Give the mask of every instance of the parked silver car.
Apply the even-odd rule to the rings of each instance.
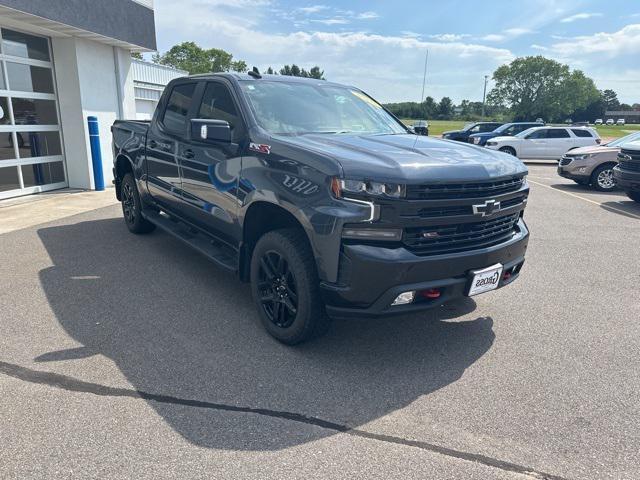
[[[574,149],[566,153],[560,161],[557,169],[559,176],[573,180],[580,185],[588,185],[600,191],[610,191],[616,187],[615,180],[613,176],[613,168],[617,163],[617,157],[621,146],[625,143],[640,139],[640,132],[635,132],[626,136],[603,145],[588,146]]]

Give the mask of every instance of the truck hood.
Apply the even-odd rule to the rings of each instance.
[[[421,136],[407,134],[387,135],[321,135],[309,134],[296,137],[288,137],[286,141],[304,149],[310,149],[328,156],[339,162],[343,170],[345,178],[375,180],[402,183],[419,183],[427,181],[463,181],[488,180],[500,177],[527,173],[527,169],[521,161],[510,155],[462,143]]]
[[[452,130],[450,131],[445,131],[441,134],[443,135],[452,134],[458,134],[467,132],[464,130]]]

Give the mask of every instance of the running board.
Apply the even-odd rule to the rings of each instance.
[[[159,212],[149,209],[142,210],[142,216],[147,220],[163,230],[186,243],[215,263],[228,270],[237,271],[238,260],[237,253],[227,246],[202,233],[198,232],[194,229],[185,224]]]

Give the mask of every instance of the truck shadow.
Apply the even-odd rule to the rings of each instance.
[[[446,321],[473,312],[476,304],[471,299],[424,314],[377,320],[336,321],[328,337],[291,349],[272,340],[259,325],[248,287],[169,236],[158,232],[145,236],[130,235],[119,218],[43,228],[37,231],[54,264],[39,273],[49,304],[64,330],[83,347],[43,353],[35,359],[40,362],[81,361],[98,353],[111,359],[136,390],[188,399],[298,413],[356,427],[383,416],[458,380],[466,369],[490,349],[494,340],[492,318],[483,317],[462,321]],[[299,427],[285,420],[145,400],[168,424],[191,443],[210,448],[237,450],[275,450],[311,441],[336,433],[317,427]]]

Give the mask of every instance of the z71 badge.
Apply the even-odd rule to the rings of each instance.
[[[271,146],[266,144],[262,144],[250,143],[249,145],[249,149],[256,152],[266,154],[270,154]]]

